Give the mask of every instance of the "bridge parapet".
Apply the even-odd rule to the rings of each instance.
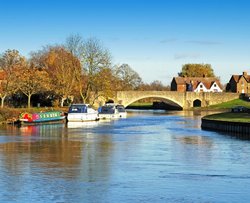
[[[198,100],[201,102],[201,106],[203,107],[229,101],[234,99],[239,98],[240,94],[236,93],[217,93],[199,92],[201,93],[193,92],[188,92],[182,93],[184,92],[170,91],[118,91],[116,94],[116,98],[114,98],[114,102],[122,104],[126,107],[132,103],[145,98],[157,98],[171,101],[178,105],[184,109],[188,109],[193,107],[194,105],[194,101]]]

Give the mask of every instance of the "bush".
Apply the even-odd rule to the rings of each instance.
[[[20,109],[4,108],[2,109],[0,109],[0,122],[3,122],[13,118],[18,119],[20,112],[21,114]]]

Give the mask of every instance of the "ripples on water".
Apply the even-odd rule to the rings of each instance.
[[[207,131],[201,131],[200,126],[200,115],[195,115],[191,112],[134,112],[126,119],[99,122],[44,125],[16,127],[11,126],[1,127],[0,133],[0,202],[145,202],[250,202],[249,190],[250,178],[250,145],[249,141],[238,140],[229,136]]]

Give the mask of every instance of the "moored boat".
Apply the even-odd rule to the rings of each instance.
[[[87,104],[72,104],[69,108],[67,117],[67,121],[70,122],[80,122],[91,121],[95,121],[99,120],[98,113],[97,111],[96,111]]]
[[[63,112],[61,111],[47,111],[49,112],[45,112],[29,113],[24,113],[20,114],[19,118],[19,122],[21,122],[23,124],[35,124],[49,122],[60,122],[64,120],[65,118],[65,116]]]
[[[116,105],[116,108],[118,112],[119,116],[119,118],[126,118],[127,117],[127,113],[124,106],[122,105]]]
[[[123,105],[116,105],[112,103],[108,103],[103,106],[99,108],[99,118],[102,119],[110,119],[125,118],[127,114],[127,113]]]

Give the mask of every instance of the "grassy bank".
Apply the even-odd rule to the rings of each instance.
[[[220,104],[212,105],[208,107],[206,107],[206,109],[217,110],[221,110],[230,109],[236,106],[244,106],[248,108],[250,108],[250,102],[245,101],[241,99],[237,99],[227,102],[225,102]]]
[[[227,112],[223,113],[209,115],[204,117],[204,119],[213,120],[224,121],[233,122],[237,122],[250,123],[250,114],[248,113],[232,113],[230,110],[234,107],[239,106],[243,106],[249,108],[250,108],[250,102],[240,99],[236,99],[231,101],[215,105],[210,105],[212,106],[207,107],[207,109],[212,110],[227,110],[231,112]]]
[[[3,123],[4,123],[9,120],[14,120],[18,119],[18,118],[20,114],[25,112],[32,113],[44,111],[43,112],[54,110],[59,110],[65,112],[67,111],[68,107],[59,108],[61,107],[56,108],[48,107],[49,108],[42,107],[40,108],[7,108],[0,109],[0,122]]]
[[[214,114],[203,117],[204,119],[211,120],[225,121],[234,122],[239,122],[250,123],[250,114],[248,113],[237,113],[228,112],[224,113]]]

